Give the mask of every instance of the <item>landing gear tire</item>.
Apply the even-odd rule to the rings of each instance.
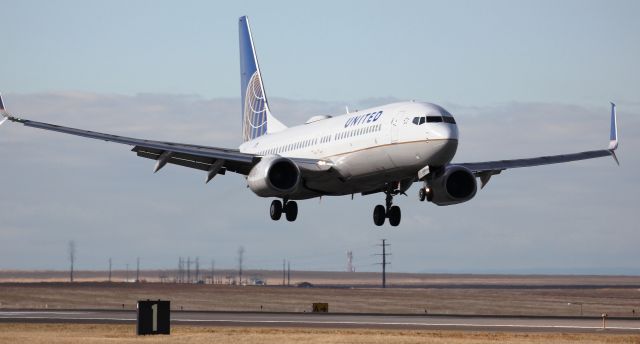
[[[425,201],[427,197],[427,193],[425,189],[426,188],[420,188],[418,193],[419,199],[421,202]]]
[[[298,207],[296,202],[294,201],[290,201],[285,203],[284,210],[286,217],[287,220],[291,222],[295,221],[297,217],[298,213]]]
[[[271,204],[270,209],[270,216],[272,220],[276,221],[280,219],[283,211],[283,207],[281,201],[277,200],[273,200]]]
[[[401,211],[399,207],[397,206],[392,206],[389,210],[387,214],[388,219],[389,217],[389,222],[391,226],[398,226],[400,222],[401,218]]]
[[[381,226],[384,224],[386,216],[385,207],[382,205],[376,205],[374,209],[373,216],[373,220],[375,225],[377,226]]]

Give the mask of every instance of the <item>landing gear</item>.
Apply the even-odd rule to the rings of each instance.
[[[270,216],[272,220],[276,221],[280,219],[283,213],[284,213],[287,220],[291,222],[295,221],[297,219],[298,211],[298,207],[296,201],[287,201],[285,198],[283,201],[277,200],[272,201],[270,208]]]
[[[298,207],[296,202],[294,201],[289,201],[285,203],[284,208],[284,213],[285,211],[287,221],[288,221],[292,222],[296,220],[298,213]]]
[[[382,226],[384,223],[386,217],[386,213],[385,208],[383,205],[376,205],[374,209],[373,216],[373,220],[375,225],[378,226]]]
[[[389,220],[390,225],[395,227],[399,225],[401,218],[401,211],[399,207],[397,206],[392,206],[387,213]]]
[[[389,224],[394,227],[399,225],[401,218],[401,209],[397,206],[393,206],[392,203],[394,191],[392,190],[385,191],[386,195],[386,199],[385,200],[386,206],[381,205],[377,205],[374,209],[373,216],[374,224],[377,226],[381,226],[384,224],[385,218],[389,218]]]
[[[431,202],[433,198],[433,194],[430,187],[425,183],[424,187],[420,188],[418,194],[419,200],[422,202],[426,200],[430,202]]]
[[[273,200],[271,204],[270,209],[270,216],[272,220],[276,221],[280,219],[283,211],[283,207],[281,201],[277,200]]]

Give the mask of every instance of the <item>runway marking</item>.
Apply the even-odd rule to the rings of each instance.
[[[484,324],[462,323],[428,323],[406,322],[369,322],[347,321],[308,321],[286,320],[242,320],[206,319],[172,319],[172,321],[181,322],[216,322],[239,323],[278,323],[301,324],[346,325],[376,325],[399,326],[415,326],[434,327],[438,326],[457,327],[488,327],[535,328],[547,328],[586,329],[601,329],[601,326],[588,326],[566,325],[536,325],[514,324]],[[607,326],[607,329],[626,330],[640,330],[640,327],[625,327]]]
[[[409,322],[394,322],[340,321],[317,321],[295,320],[242,320],[220,319],[194,319],[182,318],[180,319],[172,319],[171,322],[189,322],[212,323],[229,323],[252,324],[291,324],[314,325],[352,325],[375,326],[405,326],[428,327],[467,327],[490,328],[513,328],[536,329],[565,329],[596,330],[603,328],[600,326],[556,325],[538,325],[516,324],[486,324],[464,323],[431,323]],[[23,320],[36,319],[86,321],[88,320],[101,321],[135,321],[137,318],[93,317],[56,317],[34,316],[18,316],[8,317],[0,312],[0,319],[16,319]],[[607,330],[640,330],[640,327],[607,326]],[[15,312],[18,313],[26,313],[24,312]],[[80,313],[71,313],[74,314],[82,314]]]
[[[91,312],[67,311],[69,312],[59,311],[0,311],[0,316],[5,316],[3,315],[9,316],[17,314],[59,314],[63,315],[68,314],[66,315],[85,314],[91,314]]]

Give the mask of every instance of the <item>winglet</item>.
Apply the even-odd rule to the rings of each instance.
[[[618,145],[617,124],[616,106],[615,103],[611,102],[611,116],[610,133],[610,137],[609,150],[613,150],[617,149]]]
[[[612,156],[619,166],[619,161],[616,156],[615,151],[618,147],[617,121],[616,106],[614,102],[610,102],[611,106],[610,140],[608,148]]]
[[[9,118],[9,114],[5,110],[1,94],[0,95],[0,116],[2,116],[2,119],[0,119],[0,125],[1,125]]]

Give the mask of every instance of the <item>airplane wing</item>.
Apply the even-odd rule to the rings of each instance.
[[[614,103],[611,103],[611,116],[610,139],[608,149],[596,150],[582,152],[576,153],[520,159],[467,163],[453,163],[456,165],[466,167],[481,179],[481,187],[484,187],[488,182],[491,176],[498,174],[504,170],[513,168],[528,167],[568,162],[610,156],[619,164],[615,151],[618,146],[617,123],[616,107]]]
[[[261,156],[243,153],[236,149],[231,149],[170,142],[141,139],[96,132],[18,118],[8,114],[5,110],[0,96],[0,113],[2,117],[0,125],[6,121],[21,123],[26,126],[78,136],[133,146],[132,151],[136,152],[138,156],[155,160],[157,161],[154,168],[155,173],[168,163],[201,170],[207,172],[206,183],[218,174],[224,174],[228,171],[246,175],[250,172],[251,168],[261,160]],[[329,162],[312,159],[291,158],[304,172],[322,172],[327,171],[332,167]]]

